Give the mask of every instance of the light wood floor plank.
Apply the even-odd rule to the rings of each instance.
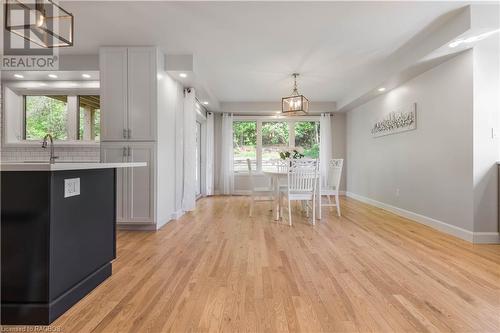
[[[67,332],[378,332],[500,332],[500,245],[474,245],[353,199],[342,198],[343,217],[338,218],[334,211],[325,210],[323,220],[311,227],[295,206],[292,227],[274,222],[267,204],[258,205],[252,218],[248,217],[248,203],[246,197],[213,197],[199,200],[196,211],[168,224],[158,232],[118,231],[118,258],[113,264],[113,276],[52,324]]]

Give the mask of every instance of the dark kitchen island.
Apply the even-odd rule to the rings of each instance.
[[[7,163],[1,165],[1,324],[48,325],[95,288],[112,274],[112,261],[116,256],[115,222],[116,218],[116,168],[145,166],[146,163]]]

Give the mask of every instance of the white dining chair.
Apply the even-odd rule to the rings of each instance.
[[[322,207],[336,207],[337,211],[337,214],[340,218],[341,214],[339,196],[339,189],[343,166],[343,159],[332,159],[328,162],[328,166],[326,178],[321,181],[320,196],[319,201],[320,211]],[[324,203],[322,199],[323,196],[327,196],[328,203]],[[335,197],[335,204],[331,203],[331,199],[330,195]]]
[[[267,201],[271,202],[271,211],[272,209],[272,203],[274,200],[273,194],[273,189],[270,187],[255,187],[255,181],[250,159],[247,159],[248,173],[250,189],[250,201],[249,216],[252,217],[253,213],[254,206],[256,202],[267,202]]]
[[[287,184],[286,188],[280,190],[280,204],[283,199],[286,199],[288,208],[288,221],[290,226],[292,224],[291,201],[298,201],[305,202],[306,216],[309,216],[309,209],[312,209],[312,224],[315,225],[316,213],[315,205],[316,203],[316,193],[319,174],[318,167],[318,161],[315,159],[297,159],[289,161],[289,169],[287,173]],[[284,205],[280,205],[281,211]],[[282,211],[280,216],[283,216]]]

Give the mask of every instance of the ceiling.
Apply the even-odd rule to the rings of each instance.
[[[299,91],[304,94],[312,101],[336,101],[349,94],[351,89],[364,81],[363,73],[379,65],[389,55],[440,16],[452,10],[465,6],[466,2],[178,2],[140,1],[126,2],[62,1],[61,5],[75,15],[75,44],[72,48],[60,50],[62,54],[96,54],[100,45],[156,45],[167,54],[194,54],[195,72],[219,101],[275,101],[291,92],[292,83],[289,73],[300,72]]]
[[[99,71],[2,71],[2,80],[5,81],[72,81],[99,81]]]

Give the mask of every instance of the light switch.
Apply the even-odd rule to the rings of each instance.
[[[73,178],[69,179],[65,179],[64,182],[64,198],[80,195],[80,178]]]

